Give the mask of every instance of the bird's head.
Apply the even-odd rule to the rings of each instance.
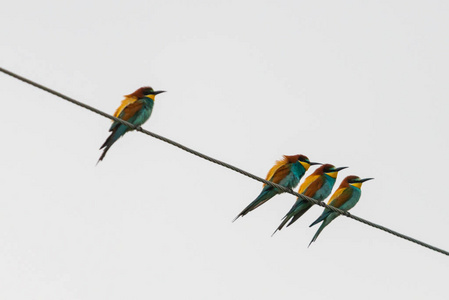
[[[338,167],[338,168],[331,164],[325,164],[321,166],[314,172],[316,175],[320,175],[325,174],[335,179],[337,176],[339,171],[344,169],[348,167]]]
[[[305,169],[307,171],[311,165],[317,165],[322,163],[314,162],[310,162],[310,161],[307,156],[303,155],[299,154],[301,155],[296,155],[297,160]]]
[[[373,179],[375,178],[367,178],[361,179],[361,178],[357,176],[352,175],[347,177],[343,180],[342,184],[345,183],[347,183],[348,187],[349,185],[360,189],[362,185],[363,182],[368,181]]]
[[[142,87],[138,89],[133,93],[129,95],[126,96],[129,97],[134,97],[139,99],[145,97],[150,98],[154,101],[155,95],[165,92],[166,91],[154,91],[152,87],[146,86],[148,87]]]

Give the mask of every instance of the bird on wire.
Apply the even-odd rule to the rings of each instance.
[[[331,164],[324,164],[318,168],[309,176],[305,180],[301,185],[298,192],[299,193],[319,201],[322,201],[329,196],[335,183],[339,171],[348,167],[341,167],[337,168]],[[282,222],[273,234],[282,229],[287,223],[287,227],[291,225],[314,205],[313,203],[302,198],[298,197],[295,203],[290,210],[284,217]]]
[[[316,165],[321,163],[310,162],[307,156],[298,154],[290,156],[284,155],[283,159],[276,162],[274,166],[269,171],[265,180],[267,180],[285,187],[291,189],[297,186],[300,180],[311,165]],[[255,209],[266,202],[274,196],[284,192],[265,183],[261,192],[258,197],[245,208],[233,221]]]
[[[329,206],[332,206],[344,211],[348,211],[356,205],[360,198],[361,194],[361,187],[363,182],[374,179],[375,178],[366,178],[362,179],[357,176],[352,175],[346,177],[341,183],[339,187],[333,194],[330,199],[328,203]],[[319,218],[312,223],[309,227],[310,227],[321,222],[323,222],[315,234],[309,245],[316,240],[319,235],[323,229],[337,217],[340,215],[336,212],[333,212],[330,208],[325,208],[323,212]]]
[[[150,87],[141,87],[131,94],[126,95],[119,108],[115,111],[114,116],[130,123],[138,127],[145,123],[151,115],[153,109],[155,96],[166,91],[155,91]],[[104,149],[97,163],[103,160],[108,150],[119,138],[132,129],[125,125],[115,120],[109,130],[111,133],[99,150]]]

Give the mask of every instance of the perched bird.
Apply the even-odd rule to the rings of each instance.
[[[368,178],[362,179],[356,176],[352,175],[345,178],[342,182],[339,187],[334,193],[328,203],[328,205],[338,208],[344,211],[348,211],[356,205],[360,198],[361,194],[361,187],[363,182],[374,179],[372,178]],[[323,221],[323,222],[315,234],[312,240],[309,245],[316,240],[319,235],[324,228],[337,217],[340,215],[327,208],[326,207],[320,217],[309,226],[310,227],[318,223]]]
[[[337,168],[331,164],[324,164],[318,168],[309,176],[306,179],[301,185],[298,192],[299,193],[317,200],[322,201],[329,196],[335,183],[339,171],[348,167],[341,167]],[[313,206],[313,203],[298,197],[295,203],[283,219],[283,221],[273,234],[282,229],[288,221],[289,223],[287,227],[294,223],[299,218]]]
[[[320,163],[312,162],[304,155],[296,155],[290,156],[284,155],[283,159],[276,162],[274,166],[269,171],[267,175],[266,180],[276,183],[289,189],[296,187],[300,180],[311,165],[321,164]],[[277,194],[284,192],[269,185],[265,184],[259,196],[244,209],[233,221],[242,216],[255,209],[270,199]]]
[[[143,87],[140,88],[130,95],[126,95],[120,106],[113,115],[118,118],[122,119],[136,126],[140,126],[148,120],[152,112],[155,95],[165,92],[163,91],[155,91],[150,87]],[[120,122],[114,121],[109,130],[111,133],[102,146],[101,146],[100,150],[104,148],[104,150],[98,161],[99,162],[103,159],[111,146],[122,136],[127,132],[131,130],[129,127],[122,124]]]

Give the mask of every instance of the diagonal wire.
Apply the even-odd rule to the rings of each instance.
[[[194,155],[237,172],[241,174],[295,196],[315,204],[331,210],[339,214],[350,218],[398,237],[404,239],[422,246],[445,255],[449,256],[449,252],[398,232],[378,224],[372,222],[329,205],[325,203],[295,192],[292,190],[257,176],[234,166],[211,157],[164,137],[136,126],[126,121],[115,117],[93,107],[76,100],[44,86],[23,77],[0,67],[0,71],[8,75],[45,91],[98,114],[136,130],[170,144]]]

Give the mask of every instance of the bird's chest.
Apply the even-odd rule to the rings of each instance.
[[[140,125],[146,122],[150,117],[152,112],[153,104],[152,102],[145,102],[141,110],[136,114],[136,118],[135,122],[136,126],[137,124]]]
[[[351,187],[352,191],[351,197],[339,208],[343,210],[348,210],[352,208],[356,205],[359,200],[361,195],[361,191],[359,188]]]
[[[284,186],[287,186],[291,188],[297,186],[300,180],[304,174],[305,173],[305,169],[299,164],[293,164],[291,168],[289,173],[283,181],[284,181]]]
[[[151,115],[152,109],[147,108],[142,111],[142,116],[141,114],[142,119],[146,120],[145,121],[149,119],[150,115]]]
[[[317,190],[314,196],[312,197],[318,200],[323,200],[328,197],[331,192],[333,185],[333,183],[328,180],[325,180],[323,186]]]

